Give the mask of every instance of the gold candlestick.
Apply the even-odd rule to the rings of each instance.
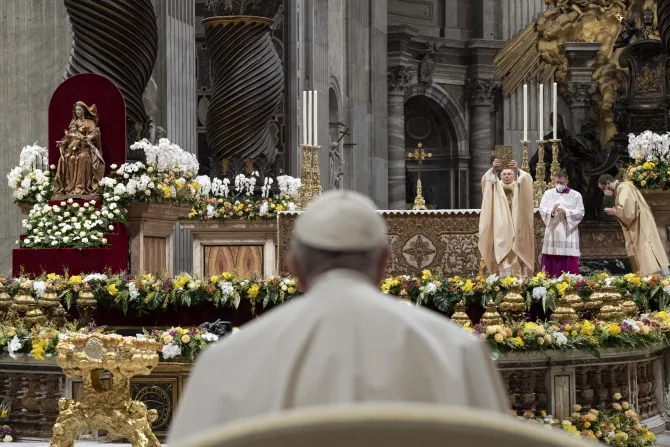
[[[555,177],[560,170],[560,165],[558,160],[559,150],[559,144],[561,140],[557,139],[553,139],[549,141],[552,143],[552,153],[551,174],[552,178]]]
[[[526,172],[529,172],[528,156],[528,147],[529,141],[527,140],[522,140],[521,142],[523,146],[522,160],[521,169],[522,170]]]
[[[413,210],[426,210],[426,205],[425,200],[422,195],[421,173],[422,163],[424,159],[433,157],[431,153],[427,153],[422,149],[422,145],[420,142],[418,145],[418,149],[413,153],[408,154],[408,157],[416,159],[418,163],[417,192],[413,208]]]
[[[302,209],[306,208],[309,203],[314,199],[319,197],[321,193],[320,176],[320,171],[318,163],[318,156],[319,146],[314,146],[302,145],[302,158],[301,185],[298,191],[297,206]]]
[[[548,185],[546,181],[546,167],[544,161],[544,147],[547,142],[546,140],[537,140],[538,148],[538,162],[536,166],[536,179],[533,185],[534,193],[534,204],[536,208],[538,208],[545,191],[548,189]]]

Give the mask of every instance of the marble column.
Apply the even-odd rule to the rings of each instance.
[[[413,79],[413,73],[407,66],[399,65],[388,68],[388,186],[388,195],[389,209],[407,209],[405,165],[406,158],[405,135],[405,113],[404,109],[405,97],[405,90],[411,83]]]
[[[565,100],[571,111],[572,119],[572,129],[575,134],[579,134],[583,126],[588,120],[592,104],[592,95],[597,91],[597,82],[593,81],[593,76],[594,68],[590,66],[590,63],[596,55],[602,43],[578,42],[569,42],[564,44],[565,53],[568,60],[568,70],[569,78],[567,90],[563,95]]]
[[[157,63],[144,99],[153,100],[155,116],[152,116],[156,124],[164,128],[169,139],[188,152],[197,153],[197,103],[195,25],[195,3],[179,0],[153,0],[157,20],[159,44]],[[177,224],[174,231],[174,272],[192,272],[192,242],[189,230],[183,229]]]
[[[19,156],[23,146],[37,142],[41,146],[47,146],[48,103],[54,91],[63,80],[72,40],[72,34],[63,0],[0,0],[0,9],[0,91],[1,105],[0,110],[0,146],[2,153],[0,160],[0,171],[3,177],[0,183],[0,250],[5,256],[0,257],[0,270],[8,272],[11,267],[11,251],[21,231],[21,220],[25,217],[14,203],[4,175],[19,163]]]
[[[492,114],[494,110],[496,96],[500,88],[500,82],[489,79],[472,79],[467,82],[466,88],[470,109],[470,151],[471,159],[470,182],[470,207],[479,208],[482,199],[481,186],[481,178],[491,167],[494,152],[495,140],[492,125]]]

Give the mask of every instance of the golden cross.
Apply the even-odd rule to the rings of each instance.
[[[407,157],[416,159],[418,163],[418,179],[420,179],[421,175],[422,161],[427,158],[431,158],[433,154],[425,152],[422,148],[422,143],[418,143],[418,149],[413,153],[409,153]]]

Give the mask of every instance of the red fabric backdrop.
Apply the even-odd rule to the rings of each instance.
[[[56,143],[63,138],[64,133],[72,119],[73,107],[76,102],[82,101],[89,106],[96,104],[99,118],[98,125],[101,131],[102,149],[107,173],[111,164],[122,165],[126,160],[126,111],[124,98],[114,83],[106,77],[96,74],[81,74],[72,77],[61,83],[54,93],[49,104],[48,145],[50,164],[57,165],[59,157],[59,151]]]

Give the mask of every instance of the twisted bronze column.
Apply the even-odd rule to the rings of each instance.
[[[211,7],[212,16],[203,20],[206,32],[206,44],[215,84],[207,114],[206,129],[208,143],[212,157],[219,160],[232,157],[247,159],[264,156],[272,160],[276,153],[271,127],[273,117],[283,94],[283,70],[282,63],[273,43],[271,33],[274,21],[269,18],[276,10],[277,2],[273,0],[258,2],[235,0]]]
[[[133,125],[146,123],[147,119],[142,97],[153,71],[158,51],[158,36],[155,13],[150,0],[64,0],[73,30],[73,42],[70,58],[65,77],[67,78],[84,73],[95,73],[107,77],[117,85],[125,99],[127,120]]]

